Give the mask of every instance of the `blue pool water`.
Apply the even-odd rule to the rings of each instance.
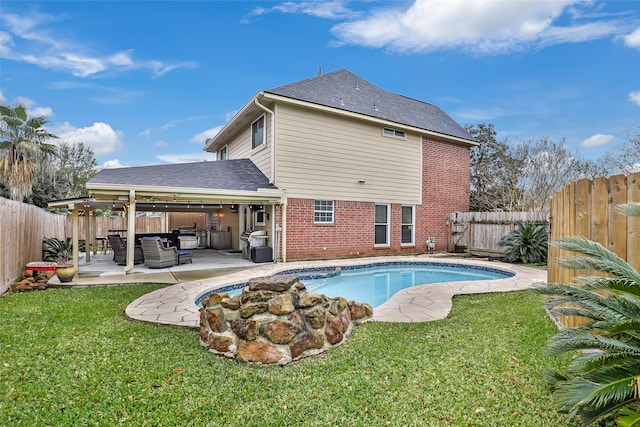
[[[332,268],[289,270],[278,274],[297,274],[307,289],[333,297],[341,296],[349,300],[368,303],[374,308],[388,300],[392,295],[402,289],[418,285],[441,282],[500,279],[513,276],[513,273],[488,267],[447,263],[408,263],[394,262]],[[211,294],[226,292],[232,295],[240,293],[245,284],[236,284],[208,292],[200,297],[196,301],[199,306],[202,300]]]

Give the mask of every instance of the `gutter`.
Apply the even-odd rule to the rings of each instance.
[[[270,131],[271,139],[271,156],[270,154],[271,162],[271,177],[269,183],[272,184],[275,182],[275,133],[275,116],[274,112],[265,106],[261,104],[258,99],[260,97],[264,97],[264,91],[260,91],[254,98],[254,104],[261,109],[270,115],[271,127]]]
[[[236,120],[237,118],[245,115],[248,109],[252,107],[254,98],[255,100],[261,92],[257,92],[236,114],[232,117],[216,135],[212,137],[205,140],[205,145],[203,150],[209,152],[209,147],[214,146],[218,138],[226,132]]]

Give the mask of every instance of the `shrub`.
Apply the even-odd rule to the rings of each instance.
[[[548,252],[548,233],[545,226],[528,222],[517,224],[516,228],[501,239],[498,244],[507,248],[504,257],[509,262],[517,262],[539,264],[546,264]]]
[[[68,263],[72,255],[72,242],[70,237],[63,241],[54,237],[48,238],[44,236],[42,243],[42,259],[45,261],[50,261],[57,262],[61,264],[65,264]]]
[[[570,418],[581,418],[584,423],[589,424],[615,418],[617,426],[636,426],[640,424],[640,274],[624,260],[598,243],[577,236],[564,238],[552,245],[579,254],[560,259],[560,265],[564,268],[588,269],[602,274],[577,277],[573,285],[549,284],[536,288],[539,292],[553,296],[550,305],[554,314],[560,316],[579,316],[586,322],[581,326],[565,328],[549,340],[547,347],[550,354],[555,355],[576,351],[576,357],[566,372],[553,372],[550,377],[561,413],[568,413]],[[629,215],[640,216],[640,203],[619,206],[619,210]]]

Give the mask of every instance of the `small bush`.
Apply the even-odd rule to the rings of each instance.
[[[509,262],[517,262],[537,264],[546,264],[548,252],[548,233],[546,228],[542,225],[527,222],[523,223],[519,223],[516,228],[501,239],[498,244],[508,248],[504,255],[505,259]]]
[[[71,239],[61,240],[54,237],[48,238],[44,236],[42,243],[42,259],[45,261],[51,261],[61,263],[67,263],[72,256],[72,243]]]

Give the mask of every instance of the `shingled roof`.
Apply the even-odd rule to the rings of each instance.
[[[374,85],[345,69],[339,70],[271,89],[264,92],[351,112],[357,113],[385,120],[471,141],[475,141],[468,132],[437,106],[404,96],[388,92]]]
[[[103,169],[87,183],[89,188],[94,184],[108,184],[128,186],[202,188],[226,190],[253,191],[260,189],[277,189],[274,185],[270,184],[268,178],[248,159],[191,163],[158,165],[134,167],[109,169]]]

